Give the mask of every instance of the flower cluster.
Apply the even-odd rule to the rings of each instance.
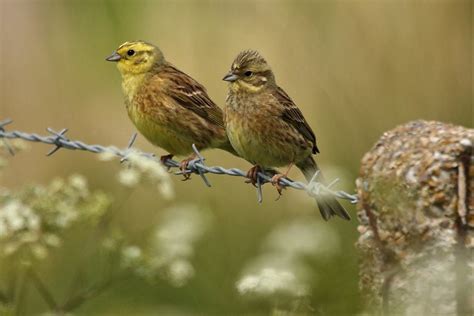
[[[164,211],[160,219],[156,225],[151,231],[145,243],[141,245],[136,245],[121,241],[120,238],[112,239],[107,239],[103,245],[107,248],[119,252],[122,266],[130,269],[140,276],[152,282],[159,278],[167,279],[173,286],[181,286],[185,284],[187,280],[194,276],[194,269],[190,261],[194,253],[194,247],[205,232],[209,224],[209,217],[205,211],[194,206],[188,205],[184,205],[170,208]]]
[[[314,274],[307,259],[317,260],[335,254],[339,249],[339,242],[338,237],[330,227],[314,219],[302,218],[278,227],[269,234],[263,244],[263,252],[249,263],[242,276],[236,284],[237,289],[240,294],[252,297],[264,298],[270,301],[276,298],[285,298],[291,301],[303,299],[310,294],[310,286],[308,282]]]
[[[136,152],[132,152],[127,155],[125,162],[126,162],[125,167],[119,172],[118,177],[119,182],[125,186],[130,187],[134,187],[144,180],[149,182],[157,187],[158,190],[165,199],[171,199],[174,197],[174,193],[170,176],[163,165],[156,161],[143,156]],[[100,160],[107,161],[117,158],[116,156],[110,153],[104,153],[100,155]]]
[[[121,229],[120,221],[112,220],[114,213],[118,210],[110,208],[111,200],[109,196],[101,192],[94,192],[90,190],[86,179],[80,175],[73,175],[65,179],[56,178],[47,185],[26,185],[17,190],[11,190],[0,186],[0,265],[20,268],[5,272],[5,274],[14,273],[11,279],[27,273],[28,277],[6,291],[0,290],[0,310],[14,306],[14,302],[10,300],[19,289],[23,289],[26,283],[34,283],[43,299],[53,305],[51,309],[68,311],[83,303],[93,293],[98,293],[131,271],[137,275],[153,282],[160,278],[166,280],[175,286],[181,286],[194,276],[195,270],[190,261],[194,254],[194,247],[206,230],[210,219],[206,210],[187,205],[170,208],[164,211],[158,219],[145,228],[149,235],[138,242],[131,233]],[[54,296],[43,276],[38,276],[39,265],[33,263],[47,264],[54,249],[66,249],[71,241],[69,237],[77,232],[77,227],[91,228],[98,248],[91,246],[98,261],[105,262],[109,268],[109,273],[101,280],[91,281],[91,286],[74,290],[76,294],[66,299],[64,303],[56,303],[50,298]],[[159,162],[132,152],[124,160],[124,168],[118,173],[118,179],[124,186],[133,187],[145,181],[149,187],[157,187],[163,198],[170,199],[174,194],[169,173]],[[23,141],[4,142],[0,141],[0,169],[8,161],[1,156],[24,149]],[[102,155],[101,159],[107,161],[115,155]]]
[[[104,214],[110,203],[109,197],[101,192],[90,192],[85,177],[78,175],[72,175],[67,180],[57,179],[47,186],[28,186],[17,192],[11,192],[6,189],[0,189],[0,256],[10,256],[18,252],[23,251],[37,259],[42,259],[46,257],[50,249],[61,245],[61,234],[75,223],[87,221],[94,221]]]

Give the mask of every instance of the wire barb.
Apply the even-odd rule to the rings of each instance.
[[[47,156],[51,156],[61,148],[63,147],[62,140],[68,141],[68,139],[63,135],[69,130],[65,128],[63,129],[59,132],[57,132],[50,128],[47,128],[47,131],[55,136],[57,136],[56,137],[53,142],[53,144],[56,146],[45,155]]]
[[[7,150],[10,154],[10,155],[14,156],[15,155],[15,151],[14,150],[11,146],[6,139],[2,139],[2,140],[4,144],[7,149]],[[0,122],[0,132],[5,132],[5,126],[13,122],[13,120],[11,119],[7,119],[5,120]]]
[[[133,151],[133,145],[135,142],[137,137],[137,133],[134,133],[130,138],[126,148],[126,150],[123,156],[121,156],[120,163],[124,163],[128,159],[128,155]]]
[[[32,142],[38,142],[53,145],[53,149],[49,151],[47,155],[50,156],[62,148],[73,150],[80,150],[95,153],[110,153],[119,157],[121,162],[125,161],[131,152],[160,163],[160,159],[156,157],[153,153],[148,153],[132,148],[135,142],[137,137],[136,133],[131,137],[125,149],[120,149],[114,146],[90,145],[77,140],[71,140],[64,135],[69,129],[63,129],[58,132],[50,128],[46,130],[52,135],[42,136],[32,133],[27,133],[19,131],[6,131],[4,127],[13,121],[8,119],[0,122],[0,137],[6,144],[8,151],[13,155],[13,148],[6,143],[7,139],[21,139]],[[353,204],[357,203],[358,199],[357,195],[348,193],[343,191],[334,191],[332,188],[339,179],[336,179],[326,186],[316,181],[319,173],[317,172],[307,184],[289,179],[285,177],[279,180],[279,184],[283,187],[290,187],[294,189],[305,191],[309,196],[316,197],[321,194],[332,195],[338,198],[347,200]],[[197,157],[189,162],[185,173],[194,173],[200,176],[206,186],[210,187],[211,185],[205,174],[209,173],[221,175],[226,175],[242,177],[246,177],[246,173],[240,169],[234,168],[227,169],[220,166],[205,166],[205,159],[193,143],[193,150]],[[257,173],[257,198],[259,203],[263,202],[262,186],[266,183],[271,182],[272,170]],[[179,168],[180,163],[171,159],[167,159],[162,163],[169,168]],[[177,175],[183,172],[176,172]]]
[[[207,187],[211,187],[211,185],[209,181],[205,175],[202,167],[205,167],[204,163],[205,159],[200,153],[195,144],[192,144],[193,151],[194,151],[198,158],[191,161],[190,164],[191,166],[187,165],[189,169],[196,169],[201,178],[206,185]],[[196,165],[198,162],[200,166]]]

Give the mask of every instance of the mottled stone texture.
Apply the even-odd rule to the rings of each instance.
[[[358,205],[359,227],[360,236],[357,245],[361,253],[360,270],[360,286],[365,296],[368,309],[376,313],[403,315],[474,315],[474,160],[473,156],[474,130],[438,122],[414,121],[386,132],[370,151],[363,158],[357,186],[360,201]]]

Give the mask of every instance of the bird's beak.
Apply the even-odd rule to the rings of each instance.
[[[122,58],[120,54],[119,54],[115,51],[113,54],[106,58],[106,61],[116,62],[120,60],[122,59],[120,58]]]
[[[226,81],[231,82],[235,82],[238,78],[238,76],[231,72],[230,72],[224,76],[223,80]]]

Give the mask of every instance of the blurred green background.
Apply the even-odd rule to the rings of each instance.
[[[167,1],[26,1],[4,0],[0,4],[0,119],[14,118],[10,129],[44,133],[44,127],[69,128],[69,137],[91,143],[125,146],[134,129],[125,112],[119,74],[114,65],[104,60],[118,45],[127,40],[143,39],[159,46],[168,60],[206,86],[210,95],[218,105],[223,105],[227,87],[221,79],[240,50],[251,48],[259,50],[272,66],[278,82],[295,101],[316,133],[321,154],[316,157],[328,178],[341,178],[339,188],[352,192],[360,160],[385,130],[414,119],[436,120],[473,127],[472,41],[473,8],[470,0],[390,1]],[[114,180],[120,164],[99,162],[92,154],[63,150],[49,158],[45,158],[46,146],[33,144],[31,150],[15,156],[1,178],[2,185],[14,189],[28,183],[46,183],[55,177],[78,173],[85,175],[93,188],[112,193],[121,204],[123,217],[132,230],[139,230],[153,214],[174,203],[185,202],[208,208],[213,215],[213,225],[198,246],[193,260],[197,275],[186,286],[176,289],[165,283],[152,286],[138,278],[131,277],[81,307],[78,314],[156,314],[164,310],[185,314],[219,315],[234,314],[260,315],[268,312],[266,305],[243,299],[236,290],[235,285],[246,263],[259,253],[262,239],[277,225],[301,216],[320,217],[315,205],[304,193],[287,190],[279,201],[274,201],[277,194],[269,185],[264,190],[264,204],[257,205],[255,190],[240,178],[208,176],[214,187],[206,188],[198,177],[184,183],[173,176],[177,199],[170,202],[163,201],[154,190],[142,186],[133,191],[128,199],[119,199],[123,188]],[[342,246],[331,260],[317,267],[312,285],[311,304],[320,315],[346,315],[360,312],[362,308],[358,291],[357,254],[353,246],[357,238],[355,208],[345,203],[354,219],[349,223],[335,219],[328,223],[340,236]],[[208,164],[248,169],[250,164],[221,151],[205,152]],[[50,270],[50,278],[67,280],[70,276],[65,269]],[[135,145],[144,150],[164,154],[140,137]],[[57,266],[73,265],[81,251],[74,252]],[[44,310],[44,303],[36,302],[27,309],[31,312]],[[299,180],[304,179],[295,168],[290,175]]]

